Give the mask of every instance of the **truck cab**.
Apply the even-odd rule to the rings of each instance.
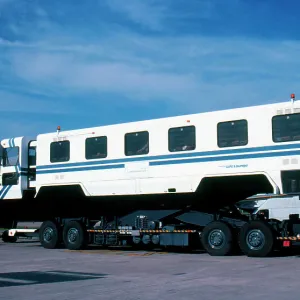
[[[0,142],[0,200],[23,199],[27,192],[34,193],[35,191],[36,158],[36,143],[35,138],[25,137],[16,137],[18,138],[5,139]]]

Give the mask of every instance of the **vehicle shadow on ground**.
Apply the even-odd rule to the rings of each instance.
[[[108,276],[108,274],[96,274],[88,273],[72,272],[68,272],[57,270],[52,271],[40,272],[39,271],[21,272],[0,273],[0,288],[6,287],[19,286],[33,285],[42,284],[49,284],[63,282],[70,282],[88,280],[99,279],[104,278]]]

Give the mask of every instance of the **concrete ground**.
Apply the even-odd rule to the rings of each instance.
[[[20,240],[17,244],[5,244],[0,241],[0,299],[45,300],[51,299],[60,300],[68,299],[77,300],[102,299],[142,300],[165,299],[176,300],[186,299],[190,300],[199,299],[203,300],[268,299],[299,299],[300,256],[261,258],[249,258],[244,256],[224,257],[212,257],[204,253],[176,253],[117,250],[104,250],[97,248],[78,252],[74,252],[63,249],[53,250],[45,250],[36,242]]]

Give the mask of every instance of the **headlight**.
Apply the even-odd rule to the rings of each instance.
[[[269,219],[269,210],[265,209],[266,210],[259,210],[256,215],[260,218],[263,219]]]

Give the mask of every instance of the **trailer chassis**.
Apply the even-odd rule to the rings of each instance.
[[[44,221],[39,229],[32,229],[16,228],[8,230],[8,235],[11,239],[18,237],[37,237],[44,248],[51,249],[57,248],[63,243],[68,250],[82,250],[90,244],[107,247],[112,246],[131,246],[138,249],[169,248],[178,247],[192,249],[203,249],[211,255],[221,256],[233,254],[241,251],[248,256],[257,256],[262,257],[270,255],[274,250],[289,249],[300,245],[300,222],[299,215],[290,215],[288,220],[280,222],[268,218],[268,212],[262,211],[249,217],[243,216],[233,209],[212,214],[195,211],[174,211],[170,214],[166,213],[161,219],[150,220],[136,211],[135,224],[125,225],[120,224],[121,218],[115,216],[107,223],[104,215],[97,220],[91,220],[87,218],[68,219],[58,218]]]

